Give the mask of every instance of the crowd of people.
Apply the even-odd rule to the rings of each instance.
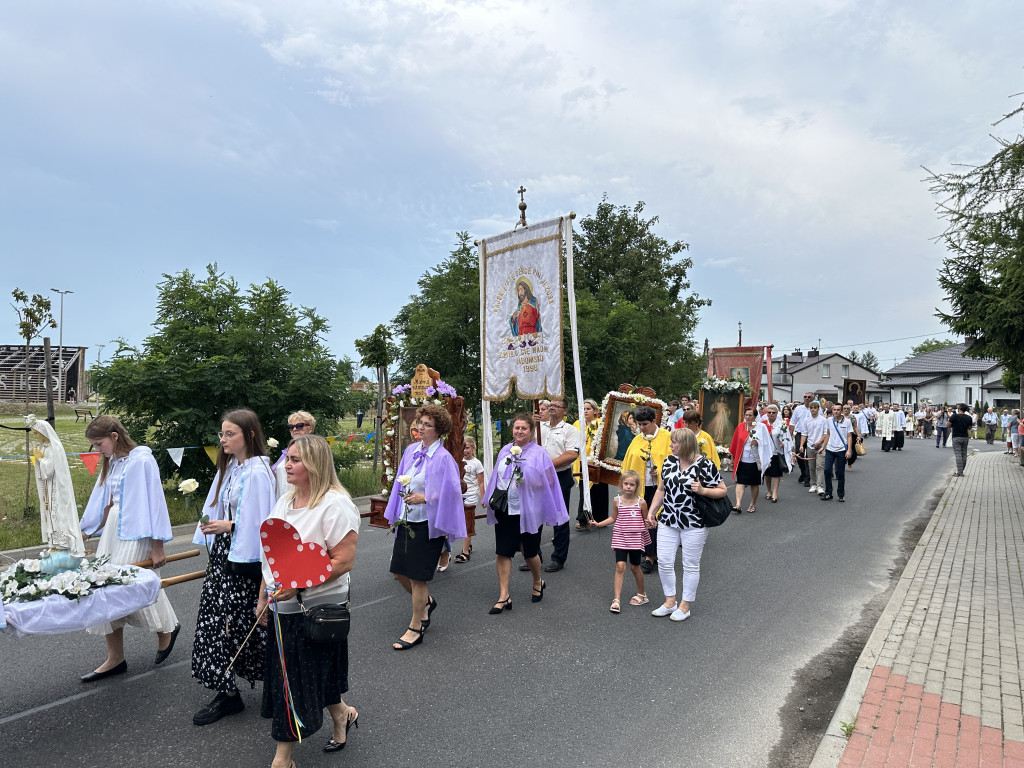
[[[348,642],[313,643],[303,618],[316,606],[346,606],[358,540],[359,512],[337,478],[330,444],[315,433],[316,418],[302,410],[287,420],[292,439],[277,463],[271,464],[260,418],[250,410],[238,407],[222,415],[216,473],[193,541],[208,547],[209,563],[199,602],[191,664],[192,676],[216,696],[193,716],[194,725],[206,726],[245,709],[237,681],[264,682],[260,713],[271,720],[275,768],[291,767],[294,744],[323,727],[325,709],[334,727],[323,751],[342,750],[359,713],[342,699],[348,688]],[[952,440],[957,476],[964,475],[969,437],[980,421],[967,405],[921,409],[921,417],[900,406],[832,403],[806,392],[802,404],[748,401],[727,445],[705,430],[696,401],[672,402],[667,420],[648,404],[627,412],[615,426],[621,471],[615,496],[600,471],[589,471],[590,509],[580,499],[575,511],[577,531],[612,527],[613,568],[611,613],[620,613],[627,563],[637,586],[629,606],[649,603],[645,580],[657,568],[664,600],[651,613],[680,623],[692,615],[708,531],[701,505],[730,495],[723,474],[731,470],[734,485],[729,504],[734,514],[757,513],[759,498],[777,505],[787,480],[826,501],[847,499],[846,475],[874,437],[881,452],[903,452],[907,438],[935,439],[937,448]],[[521,554],[520,570],[530,573],[530,602],[542,602],[547,584],[543,576],[564,569],[570,557],[570,493],[581,481],[581,452],[590,453],[601,422],[596,401],[584,400],[583,423],[568,424],[564,399],[541,401],[538,413],[516,413],[511,422],[512,441],[500,448],[488,479],[470,436],[460,465],[442,444],[454,425],[445,407],[425,404],[416,410],[415,440],[403,453],[385,513],[394,534],[389,572],[409,596],[410,618],[391,648],[406,652],[423,643],[439,601],[429,590],[436,573],[471,560],[474,547],[466,529],[465,509],[483,505],[494,532],[497,596],[488,613],[499,616],[513,609],[512,563]],[[115,416],[100,416],[89,423],[85,433],[104,461],[81,523],[83,534],[101,536],[97,551],[119,565],[147,560],[159,571],[171,530],[158,468],[150,450],[135,443]],[[324,583],[301,590],[282,587],[260,541],[260,527],[266,519],[281,519],[329,555],[332,570]],[[91,631],[105,636],[107,659],[80,679],[87,683],[127,672],[122,627],[132,625],[156,634],[156,664],[169,658],[181,626],[164,592],[154,605]],[[1002,428],[1009,452],[1021,451],[1019,412],[994,413],[991,408],[980,420],[987,432],[992,421]],[[551,529],[553,549],[546,565],[540,552],[544,525]],[[459,539],[462,551],[451,557],[451,543]]]

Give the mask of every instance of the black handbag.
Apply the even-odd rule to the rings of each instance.
[[[702,494],[694,493],[695,504],[701,520],[706,528],[719,526],[728,518],[732,511],[732,507],[727,492],[724,496],[717,498],[708,497]],[[711,461],[705,457],[701,457],[706,461]]]
[[[696,506],[704,526],[708,528],[722,525],[731,513],[732,507],[727,494],[719,498],[713,498],[698,494],[694,494]]]
[[[508,515],[508,494],[507,489],[501,489],[496,486],[488,502],[488,506],[493,512],[495,516],[498,520],[504,520]]]
[[[306,638],[311,642],[320,644],[341,642],[347,639],[350,626],[350,619],[349,602],[323,604],[307,608],[302,604],[301,589],[297,595],[297,599],[302,610],[304,618],[304,630]]]

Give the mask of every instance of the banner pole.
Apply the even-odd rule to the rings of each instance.
[[[584,413],[584,399],[579,354],[576,302],[574,283],[574,273],[572,227],[572,221],[576,215],[573,211],[562,220],[567,224],[565,235],[566,255],[567,292],[569,314],[574,378],[578,412],[581,478],[580,483],[580,491],[583,501],[584,513],[589,521],[593,521],[588,464],[585,435],[586,425]]]

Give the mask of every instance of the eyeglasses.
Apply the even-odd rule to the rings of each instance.
[[[234,431],[220,431],[216,434],[218,434],[218,438],[226,438],[231,439],[241,433]]]
[[[309,424],[305,423],[295,423],[288,425],[288,430],[292,432],[300,430],[310,426]]]
[[[419,429],[433,429],[434,425],[432,422],[420,420],[420,421],[416,422],[415,426]]]

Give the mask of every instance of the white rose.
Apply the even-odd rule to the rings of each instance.
[[[22,566],[26,572],[33,573],[38,573],[40,570],[40,562],[38,559],[32,560],[27,559],[22,561]]]
[[[510,454],[513,456],[519,456],[522,452],[522,448],[518,446],[513,446],[510,450]]]
[[[412,405],[416,405],[416,399],[413,397],[411,397],[409,401],[409,404]]]
[[[186,479],[181,482],[178,487],[179,492],[187,495],[192,493],[198,489],[199,485],[195,479]]]
[[[271,448],[277,448],[279,445],[279,441],[273,437],[267,438],[267,445]]]
[[[644,439],[650,442],[651,441],[655,438],[656,434],[657,433],[648,435],[647,433],[643,434]]]
[[[401,475],[397,477],[397,482],[401,484],[403,487],[407,486],[411,483],[412,477],[408,475]]]

